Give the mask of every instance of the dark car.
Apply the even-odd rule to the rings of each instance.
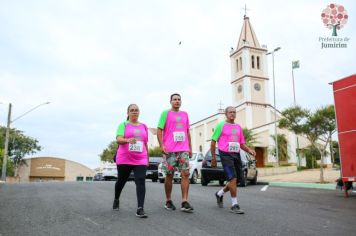
[[[161,157],[149,157],[149,166],[147,168],[146,175],[146,179],[152,179],[153,182],[157,182],[158,180],[158,166],[163,160],[163,158]]]
[[[217,148],[216,152],[217,168],[211,168],[211,158],[212,158],[210,150],[205,154],[204,160],[202,164],[201,175],[201,185],[206,186],[211,181],[218,180],[220,185],[223,186],[226,179],[225,175],[220,158],[219,152]],[[239,184],[241,186],[246,187],[248,180],[252,184],[257,184],[257,178],[258,172],[256,168],[256,160],[251,158],[249,154],[242,150],[240,150],[240,153],[242,165],[242,169],[243,177]]]

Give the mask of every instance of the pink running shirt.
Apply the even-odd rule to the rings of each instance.
[[[136,138],[137,143],[134,145],[128,143],[120,144],[116,156],[116,164],[141,165],[148,165],[148,156],[146,147],[148,140],[148,135],[147,126],[141,123],[137,125],[132,124],[127,121],[122,123],[118,127],[117,132],[117,136],[122,136],[126,139],[131,138]]]
[[[183,111],[174,112],[176,111],[167,110],[162,112],[158,125],[158,128],[163,130],[163,144],[168,152],[181,152],[190,151],[188,133],[190,128],[188,114]]]

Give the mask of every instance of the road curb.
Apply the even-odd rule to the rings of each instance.
[[[289,182],[269,182],[269,186],[284,187],[304,188],[319,189],[331,190],[335,190],[336,188],[336,186],[337,185],[328,183],[328,184],[311,183],[307,183]]]

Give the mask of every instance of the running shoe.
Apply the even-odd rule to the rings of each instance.
[[[119,210],[119,199],[114,199],[113,206],[113,210]]]
[[[221,196],[218,195],[218,192],[215,193],[215,194],[217,202],[217,204],[219,208],[223,208],[223,195]]]
[[[171,200],[170,200],[168,201],[167,201],[164,207],[166,208],[164,209],[171,210],[176,210],[176,208]]]
[[[182,202],[182,204],[181,211],[186,212],[193,212],[194,210],[194,208],[186,201]]]
[[[230,211],[231,213],[240,214],[244,214],[244,211],[239,208],[241,207],[237,204],[235,204],[235,205],[231,207]]]
[[[141,207],[140,206],[137,210],[136,215],[137,217],[142,218],[147,218],[148,217],[144,211],[145,210]]]

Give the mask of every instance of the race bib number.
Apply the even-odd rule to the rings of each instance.
[[[142,152],[143,150],[143,142],[141,141],[136,141],[136,143],[132,144],[133,143],[129,143],[129,151],[132,152]]]
[[[173,132],[174,142],[184,142],[185,140],[185,133],[183,132]]]
[[[229,142],[229,144],[228,148],[229,152],[235,152],[235,153],[240,151],[240,144],[237,142]]]

